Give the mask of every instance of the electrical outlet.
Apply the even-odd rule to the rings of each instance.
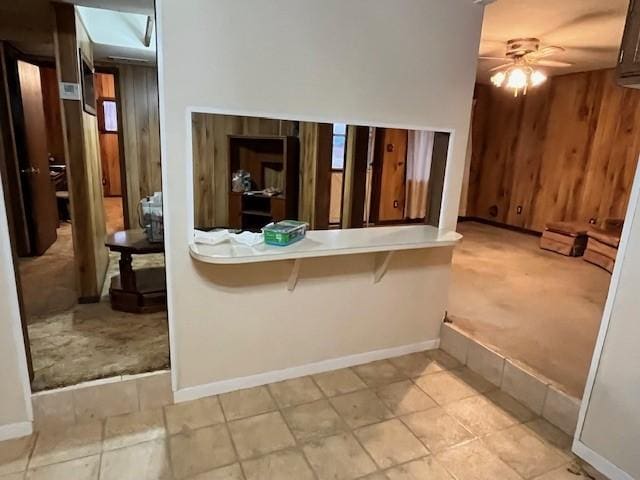
[[[393,205],[394,208],[398,208],[399,207],[399,203],[398,200],[394,200]]]
[[[522,214],[523,208],[522,206],[517,206],[516,212],[518,215]]]

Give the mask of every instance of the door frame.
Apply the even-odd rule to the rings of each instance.
[[[117,133],[120,170],[121,193],[124,224],[125,229],[131,229],[131,220],[129,217],[129,209],[126,164],[123,126],[123,122],[120,81],[120,72],[118,68],[114,66],[95,65],[95,73],[110,74],[114,76],[115,96],[118,125],[118,129]]]
[[[8,234],[11,247],[11,252],[20,320],[27,366],[29,381],[33,381],[34,375],[28,330],[23,298],[22,284],[19,272],[17,241],[15,228],[9,227]],[[10,132],[13,141],[13,129],[8,96],[9,92],[5,90],[6,86],[5,59],[6,43],[0,42],[0,110],[0,132]],[[5,144],[6,135],[0,135],[0,176],[2,180],[2,188],[8,226],[15,225],[14,211],[12,207],[16,200],[9,192],[9,183],[7,166],[6,149],[11,147]],[[21,184],[18,172],[17,186],[21,192]],[[3,125],[6,121],[10,125]],[[15,146],[13,146],[15,154]]]

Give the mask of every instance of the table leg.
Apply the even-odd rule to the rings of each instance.
[[[132,257],[130,253],[121,252],[119,262],[120,278],[122,289],[126,291],[136,291],[136,282],[135,273],[132,267]]]

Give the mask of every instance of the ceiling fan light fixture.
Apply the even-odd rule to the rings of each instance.
[[[527,73],[521,68],[516,67],[510,70],[507,75],[507,80],[506,87],[517,90],[526,88],[528,83]]]
[[[506,78],[506,74],[504,72],[500,71],[491,76],[490,80],[493,84],[494,85],[498,88],[502,86]]]
[[[547,76],[539,70],[534,70],[530,77],[531,85],[531,86],[535,87],[540,85],[546,81],[547,80]]]

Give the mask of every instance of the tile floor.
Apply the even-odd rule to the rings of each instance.
[[[570,438],[440,350],[435,350],[221,395],[58,428],[45,429],[29,437],[0,443],[0,480],[112,480],[258,480],[281,479],[348,480],[352,479],[387,480],[489,480],[502,479],[577,480],[582,477],[566,470],[576,468],[576,460],[570,452]]]

